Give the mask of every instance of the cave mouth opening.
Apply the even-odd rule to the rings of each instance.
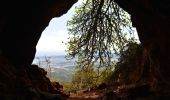
[[[67,22],[74,14],[75,7],[81,4],[82,2],[81,0],[80,1],[73,5],[69,11],[65,14],[58,18],[53,18],[49,23],[49,24],[42,33],[41,37],[40,38],[36,47],[36,54],[32,64],[35,64],[43,68],[47,71],[47,75],[50,79],[55,81],[56,79],[63,80],[63,79],[66,80],[66,82],[70,81],[72,75],[70,74],[72,73],[65,72],[62,70],[64,69],[68,66],[73,66],[74,69],[75,67],[75,59],[68,61],[65,59],[66,51],[66,44],[68,41],[68,40],[69,37],[66,25],[67,27]],[[136,30],[137,29],[133,28],[134,32],[134,34],[132,34],[138,42],[140,42],[139,41]],[[63,76],[59,77],[57,77],[61,75],[55,73],[57,70],[63,72],[63,74],[65,74],[67,75],[63,78]],[[61,73],[59,72],[57,72],[57,73]]]

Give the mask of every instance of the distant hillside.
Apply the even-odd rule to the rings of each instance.
[[[50,77],[52,81],[53,80],[58,81],[62,83],[66,83],[71,81],[74,70],[73,68],[72,70],[68,69],[56,68],[52,68],[52,73],[48,73],[48,77]]]
[[[70,60],[66,60],[64,55],[60,55],[62,56],[45,56],[35,57],[34,62],[33,60],[33,64],[37,64],[39,66],[43,68],[48,72],[48,76],[53,80],[57,80],[61,82],[67,82],[71,81],[72,75],[75,69],[75,60],[77,59]],[[112,59],[116,60],[119,57],[115,55],[114,55]]]
[[[47,56],[35,57],[34,62],[33,60],[33,64],[36,64],[43,68],[48,72],[48,76],[53,80],[56,80],[62,82],[67,82],[71,81],[72,75],[74,71],[75,66],[74,62],[76,61],[74,60],[69,60],[69,61],[65,59],[65,58],[64,54],[63,56]]]

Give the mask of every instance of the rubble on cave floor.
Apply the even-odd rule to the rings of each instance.
[[[0,100],[63,100],[69,96],[69,95],[65,93],[60,89],[61,86],[61,84],[59,88],[56,81],[52,84],[50,80],[46,76],[47,72],[43,69],[38,67],[37,65],[33,65],[25,67],[25,66],[18,68],[14,66],[10,65],[6,59],[2,57],[0,57],[0,67],[1,65],[0,74],[0,81]]]
[[[155,91],[151,89],[150,85],[142,83],[138,84],[134,84],[119,86],[118,87],[113,89],[113,87],[109,86],[105,86],[105,88],[100,89],[96,89],[98,88],[91,90],[93,91],[83,91],[81,95],[76,95],[78,96],[74,95],[72,97],[72,95],[66,100],[169,100],[169,96],[161,93],[162,92],[164,91]]]

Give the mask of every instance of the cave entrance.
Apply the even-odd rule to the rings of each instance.
[[[75,61],[75,59],[68,61],[66,61],[65,56],[66,54],[65,49],[66,51],[66,47],[65,43],[67,43],[69,37],[66,25],[68,20],[72,17],[74,13],[74,9],[76,5],[80,4],[82,2],[78,2],[64,15],[59,18],[53,18],[50,22],[48,27],[44,30],[40,39],[38,43],[37,48],[36,56],[34,60],[33,64],[37,64],[39,66],[43,68],[48,72],[47,75],[50,79],[52,81],[58,81],[61,83],[66,83],[71,81],[74,70],[76,66],[74,63]],[[138,40],[136,29],[134,29],[134,37]]]

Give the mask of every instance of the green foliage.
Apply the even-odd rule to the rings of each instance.
[[[98,78],[98,84],[105,83],[106,83],[106,79],[111,76],[114,71],[115,65],[114,63],[113,65],[111,65],[109,69],[108,66],[106,70],[106,68],[102,69],[99,73],[100,74]]]
[[[118,61],[115,66],[114,72],[108,77],[107,76],[106,81],[109,81],[113,83],[113,82],[117,82],[121,84],[127,84],[134,83],[138,81],[139,81],[140,77],[140,76],[142,72],[140,64],[142,59],[142,52],[143,50],[141,45],[135,42],[131,41],[125,46],[125,47],[120,54],[120,57]]]
[[[68,45],[67,51],[68,53],[67,58],[71,58],[78,57],[77,63],[77,69],[73,77],[71,85],[72,89],[71,90],[75,90],[87,89],[91,87],[107,81],[114,80],[110,78],[115,78],[115,80],[119,79],[120,72],[124,75],[120,77],[125,79],[132,69],[136,67],[137,63],[134,63],[136,54],[140,48],[139,44],[132,42],[134,41],[133,37],[127,37],[134,33],[133,32],[129,15],[120,8],[119,8],[117,4],[112,1],[114,0],[87,0],[81,6],[76,8],[76,14],[72,18],[72,19],[68,21],[68,29],[69,33],[72,37],[71,36]],[[118,63],[115,64],[113,58],[113,54],[119,55]]]
[[[78,91],[77,90],[87,89],[96,85],[96,80],[95,82],[97,74],[93,67],[88,67],[88,69],[84,70],[82,70],[78,68],[77,69],[74,74],[72,78],[71,87],[70,91],[71,89],[73,91],[74,90]]]
[[[112,74],[113,72],[114,65],[111,66],[113,67],[103,67],[103,68],[99,70],[98,68],[97,70],[95,65],[90,65],[92,66],[87,67],[87,69],[82,69],[82,68],[77,66],[75,73],[73,74],[72,81],[70,85],[70,88],[67,90],[73,91],[71,92],[76,91],[83,90],[87,90],[92,87],[95,87],[99,85],[105,81],[105,77],[106,79],[109,75],[110,77],[111,72]]]
[[[76,70],[73,76],[71,84],[69,90],[74,91],[82,90],[86,90],[91,87],[97,86],[102,83],[112,84],[115,83],[119,83],[116,85],[129,84],[134,83],[140,80],[140,77],[142,73],[141,64],[142,54],[143,50],[141,45],[133,41],[130,41],[124,48],[120,54],[120,57],[117,62],[113,63],[110,67],[104,67],[100,69],[96,69],[96,67],[94,64],[86,68],[88,69],[82,69],[82,68],[77,66]]]
[[[111,58],[113,57],[113,53],[119,53],[124,46],[127,41],[128,41],[127,34],[129,33],[133,33],[133,31],[131,25],[130,18],[126,12],[125,12],[120,8],[119,8],[117,4],[112,1],[114,0],[87,0],[81,6],[76,8],[76,13],[72,18],[72,19],[68,21],[68,30],[72,37],[70,37],[70,41],[68,42],[68,46],[67,50],[68,54],[67,57],[69,58],[73,58],[78,55],[78,60],[77,64],[82,67],[82,68],[90,66],[88,65],[98,62],[97,67],[101,67],[103,66],[107,67],[111,65],[112,63]]]

